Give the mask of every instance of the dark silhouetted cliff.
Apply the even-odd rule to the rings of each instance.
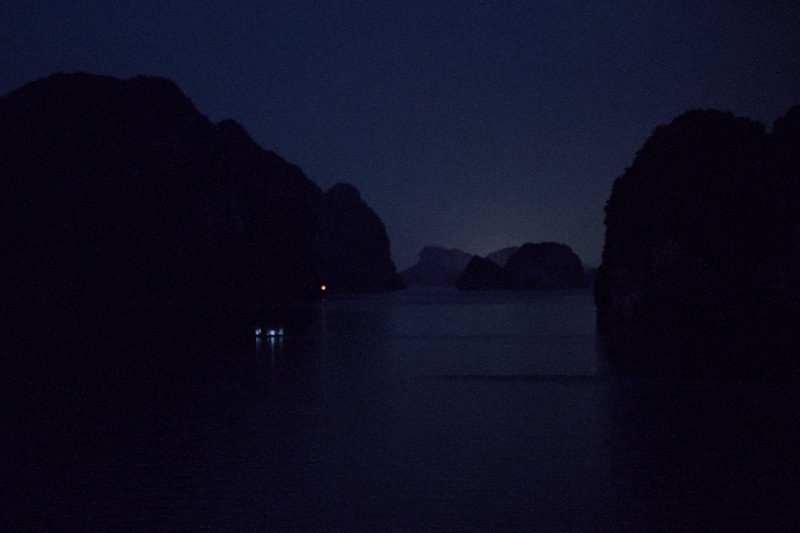
[[[520,248],[515,246],[513,247],[507,247],[496,251],[486,256],[486,258],[492,261],[501,267],[504,267],[507,262]]]
[[[446,249],[438,247],[425,247],[420,254],[420,262],[400,274],[408,286],[431,286],[454,287],[464,290],[549,290],[586,287],[585,275],[581,261],[568,246],[556,243],[528,243],[520,247],[507,247],[486,257],[472,256],[458,249]],[[491,258],[495,257],[504,263],[502,267]]]
[[[391,258],[389,241],[384,225],[378,216],[363,201],[357,189],[349,184],[336,184],[323,195],[319,211],[318,257],[321,281],[333,292],[383,291],[399,288],[402,284]]]
[[[546,243],[526,243],[510,257],[501,272],[502,281],[505,288],[516,290],[549,290],[586,287],[585,274],[581,260],[566,244],[544,242]]]
[[[586,269],[586,281],[587,285],[592,286],[595,284],[597,273],[597,268],[588,268],[590,269]]]
[[[420,253],[420,258],[417,264],[401,272],[400,276],[407,286],[431,286],[454,287],[459,276],[472,258],[470,254],[458,249],[446,249],[434,246],[427,246]]]
[[[474,256],[467,265],[456,281],[456,287],[463,290],[494,290],[502,288],[501,267],[489,258],[483,258],[479,256]]]
[[[690,111],[676,118],[670,125],[658,127],[614,186],[606,208],[606,236],[603,260],[596,278],[597,327],[607,334],[680,339],[681,349],[656,358],[650,349],[611,352],[610,363],[620,367],[696,373],[721,372],[748,375],[754,373],[796,371],[794,360],[778,348],[796,343],[800,314],[800,274],[798,188],[800,149],[798,108],[776,121],[773,134],[766,134],[761,124],[718,111]]]
[[[126,80],[83,73],[55,74],[23,86],[0,99],[0,228],[3,259],[0,269],[0,294],[19,312],[41,310],[112,309],[137,308],[153,310],[165,305],[221,304],[230,305],[311,297],[319,293],[318,233],[326,244],[332,239],[359,257],[349,262],[340,255],[324,264],[342,278],[351,264],[361,277],[373,267],[391,278],[388,244],[380,219],[351,194],[323,193],[297,167],[257,145],[241,126],[230,120],[213,125],[169,79],[141,76]],[[368,253],[356,245],[361,239],[375,244],[374,265],[364,266]],[[382,281],[366,275],[363,282],[372,289]],[[352,210],[353,219],[340,215],[342,208]]]

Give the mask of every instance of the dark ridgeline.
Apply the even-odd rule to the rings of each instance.
[[[408,286],[445,287],[454,287],[459,276],[472,258],[470,254],[458,249],[447,249],[436,246],[427,246],[421,250],[419,260],[416,264],[400,273],[403,282]]]
[[[587,286],[594,286],[594,285],[596,278],[597,272],[597,268],[587,268],[585,272],[585,274],[586,282]]]
[[[658,127],[614,186],[606,208],[606,237],[602,263],[597,274],[596,295],[598,331],[607,334],[609,365],[618,370],[740,375],[797,375],[797,365],[791,349],[798,347],[800,312],[800,108],[794,108],[767,134],[761,124],[718,111],[690,111],[676,118],[670,125]]]
[[[357,189],[349,184],[340,183],[335,185],[323,195],[320,205],[317,251],[322,282],[333,292],[349,292],[382,291],[401,288],[402,284],[391,258],[389,241],[383,222],[363,201]]]
[[[504,287],[514,290],[554,290],[585,287],[586,283],[583,265],[579,257],[568,246],[560,243],[544,242],[542,243],[526,243],[510,257],[500,273]]]
[[[12,305],[16,314],[141,309],[151,312],[173,305],[183,308],[197,304],[235,306],[247,302],[277,301],[315,297],[328,268],[339,277],[349,265],[358,265],[360,277],[351,277],[350,288],[377,290],[393,287],[392,268],[383,224],[360,200],[348,206],[365,224],[356,228],[350,215],[340,221],[342,204],[335,191],[325,195],[295,166],[257,145],[240,125],[230,120],[213,125],[170,80],[142,75],[129,80],[79,73],[55,74],[23,86],[0,99],[0,212],[2,259],[0,289],[4,302]],[[315,254],[317,242],[357,243],[363,237],[347,235],[351,231],[367,231],[368,237],[354,250],[359,260],[325,254],[321,262]]]
[[[513,254],[508,254],[509,248],[491,254],[485,258],[475,256],[459,277],[457,287],[464,290],[493,290],[498,289],[521,290],[556,290],[586,287],[586,279],[581,259],[565,244],[545,242],[543,243],[527,243],[515,250]],[[489,258],[493,256],[502,258],[504,254],[510,255],[502,268]]]
[[[486,258],[492,261],[501,267],[504,267],[507,262],[519,249],[519,247],[514,246],[512,247],[507,247],[496,251],[486,256]]]
[[[478,256],[474,256],[459,276],[456,282],[456,288],[463,290],[495,290],[503,288],[501,273],[501,267],[491,259]]]

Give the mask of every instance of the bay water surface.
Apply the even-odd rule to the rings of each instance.
[[[800,519],[800,394],[792,385],[737,381],[611,376],[605,370],[603,345],[595,333],[594,307],[590,290],[535,293],[467,293],[444,290],[421,290],[333,299],[204,326],[98,332],[96,343],[44,342],[20,345],[2,368],[4,435],[0,439],[0,530],[422,531],[427,530],[519,531],[788,530]],[[254,337],[255,327],[284,330],[283,337]]]

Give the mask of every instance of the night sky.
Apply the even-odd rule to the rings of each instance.
[[[550,240],[569,244],[589,267],[599,264],[604,231],[602,210],[612,185],[656,126],[688,109],[713,107],[756,119],[768,125],[800,99],[800,2],[746,1],[521,1],[517,2],[441,1],[400,2],[202,1],[31,1],[0,4],[0,94],[55,71],[84,71],[126,77],[147,73],[172,78],[211,120],[232,118],[242,123],[258,143],[297,164],[324,189],[339,181],[352,182],[386,223],[397,268],[410,267],[423,245],[434,244],[484,254],[509,245]]]

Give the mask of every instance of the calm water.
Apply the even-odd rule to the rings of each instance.
[[[325,530],[329,531],[444,530],[622,531],[672,530],[791,529],[799,522],[800,396],[791,386],[735,382],[613,377],[605,375],[602,352],[594,332],[594,311],[590,291],[529,294],[464,294],[435,290],[334,300],[197,329],[183,324],[167,331],[132,329],[98,334],[95,342],[39,341],[16,346],[2,368],[4,434],[0,439],[0,530]],[[283,339],[254,339],[254,326],[284,326]]]

